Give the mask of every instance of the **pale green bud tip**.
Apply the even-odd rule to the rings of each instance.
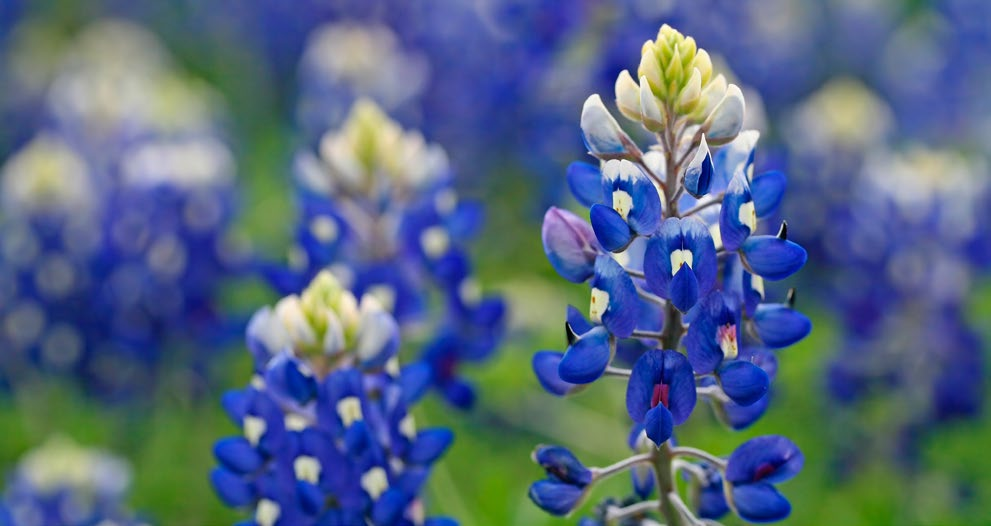
[[[667,24],[661,27],[655,40],[645,42],[641,51],[641,58],[637,71],[638,84],[628,72],[622,72],[616,82],[616,100],[621,113],[631,120],[642,123],[647,129],[656,132],[664,128],[669,118],[674,122],[685,117],[690,123],[700,125],[708,121],[719,121],[720,128],[716,131],[725,136],[735,135],[733,128],[737,118],[736,111],[743,108],[736,104],[735,86],[729,89],[722,75],[714,75],[711,58],[705,50],[699,48],[692,37],[687,37]],[[713,112],[728,96],[730,100],[724,103],[719,115],[713,116]]]

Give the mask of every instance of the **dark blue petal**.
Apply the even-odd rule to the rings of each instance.
[[[453,519],[446,517],[430,517],[425,520],[423,526],[459,526],[458,522]]]
[[[568,304],[566,318],[567,322],[575,333],[579,335],[586,333],[594,327],[581,313],[578,309]]]
[[[669,294],[671,303],[682,312],[686,312],[698,302],[699,289],[699,285],[696,277],[693,271],[687,265],[682,265],[673,277],[669,286]]]
[[[538,446],[533,453],[533,460],[546,470],[548,474],[559,481],[583,487],[589,484],[592,479],[592,473],[566,448],[559,446]]]
[[[608,251],[619,252],[625,249],[634,238],[630,227],[620,214],[610,207],[600,204],[596,204],[591,207],[590,218],[593,230],[600,245]]]
[[[742,406],[748,406],[756,402],[764,396],[769,387],[769,379],[767,373],[755,364],[740,360],[725,363],[719,370],[718,374],[723,391],[735,402]]]
[[[457,205],[454,211],[446,218],[445,222],[448,231],[452,239],[461,242],[467,242],[478,233],[484,221],[484,205],[478,201],[460,200]]]
[[[221,439],[217,441],[214,447],[214,454],[218,461],[225,467],[236,473],[245,474],[256,471],[263,464],[263,459],[254,447],[244,437],[236,436]]]
[[[773,213],[779,206],[783,197],[787,184],[787,178],[781,171],[770,171],[760,174],[751,181],[750,186],[752,196],[755,206],[757,216],[763,218]]]
[[[639,465],[632,468],[630,472],[635,493],[642,499],[647,501],[653,492],[655,485],[655,481],[654,472],[652,468],[648,466]]]
[[[799,341],[809,334],[812,328],[812,323],[805,315],[785,305],[777,304],[764,304],[757,307],[753,320],[759,336],[765,345],[775,349],[789,346]]]
[[[546,479],[531,484],[528,494],[531,500],[540,508],[554,515],[563,516],[571,512],[581,499],[583,495],[583,489],[573,485],[552,480]]]
[[[790,514],[791,508],[790,503],[770,484],[759,483],[734,487],[732,492],[735,508],[740,517],[750,522],[759,523],[774,522],[782,520]]]
[[[697,277],[699,286],[699,295],[706,295],[716,283],[718,264],[715,245],[709,230],[701,221],[694,218],[685,218],[680,220],[680,225],[683,238],[683,247],[691,252],[693,256],[692,268]]]
[[[242,390],[230,390],[224,393],[221,399],[221,404],[228,416],[236,425],[240,425],[243,418],[248,411],[250,399],[250,387]]]
[[[433,369],[430,364],[425,361],[419,361],[410,364],[402,368],[399,380],[405,403],[411,404],[417,401],[426,393],[434,379]]]
[[[805,263],[807,259],[807,253],[805,249],[793,242],[769,235],[749,237],[741,248],[747,265],[752,272],[766,279],[774,281],[785,279],[799,270]]]
[[[611,351],[609,342],[610,336],[608,331],[603,327],[596,327],[584,335],[566,351],[559,365],[558,374],[563,381],[575,384],[586,384],[598,379],[604,372],[609,363],[611,356]]]
[[[663,354],[664,360],[664,382],[670,386],[668,407],[672,414],[674,425],[680,425],[686,421],[694,409],[697,401],[697,395],[693,370],[690,364],[683,354],[678,352],[665,350]]]
[[[590,207],[594,204],[602,202],[602,174],[597,165],[581,162],[572,162],[567,169],[567,183],[572,193],[579,203],[586,207]]]
[[[535,353],[532,359],[532,367],[537,378],[543,388],[552,394],[559,396],[563,396],[571,392],[575,388],[575,384],[572,384],[560,379],[558,372],[559,365],[564,354],[552,351],[540,351]]]
[[[723,245],[727,251],[732,252],[738,250],[752,233],[751,222],[755,217],[755,209],[750,208],[754,207],[746,177],[742,172],[737,172],[733,177],[726,191],[721,208],[719,221],[720,235]],[[741,222],[741,216],[745,221]]]
[[[442,387],[443,396],[449,403],[458,408],[465,409],[470,409],[474,404],[476,397],[474,388],[466,382],[457,378],[452,378],[445,382]]]
[[[389,488],[383,493],[373,505],[371,517],[373,526],[392,526],[397,525],[402,514],[413,497],[395,488]]]
[[[710,483],[701,488],[699,493],[698,514],[699,518],[716,520],[724,516],[730,511],[724,494],[721,477],[717,474],[712,479]]]
[[[684,341],[689,362],[696,373],[705,374],[713,372],[723,360],[724,354],[716,339],[719,313],[724,304],[722,296],[719,291],[713,291],[700,302],[695,319],[691,321]]]
[[[296,480],[296,492],[300,506],[305,513],[312,516],[317,514],[323,509],[325,502],[325,496],[318,486],[306,481]]]
[[[704,135],[699,147],[694,157],[687,167],[685,172],[684,181],[685,189],[693,196],[697,198],[701,197],[707,194],[711,185],[714,168],[711,155],[705,140]]]
[[[225,504],[231,507],[239,507],[249,505],[254,499],[254,492],[248,483],[240,476],[223,468],[216,468],[211,471],[210,477],[211,483],[216,493]]]
[[[611,333],[620,338],[626,338],[631,336],[635,328],[639,315],[639,308],[640,300],[634,283],[623,267],[611,257],[607,255],[601,255],[596,259],[595,275],[591,283],[592,288],[606,292],[609,296],[608,305],[601,314],[601,321]]]
[[[753,438],[737,448],[729,458],[726,473],[727,480],[734,484],[747,484],[761,481],[771,483],[777,483],[790,479],[800,471],[804,462],[804,457],[800,450],[791,440],[779,435],[770,435]]]
[[[419,432],[411,445],[406,457],[408,463],[420,465],[429,465],[438,459],[447,449],[453,441],[454,437],[453,432],[446,428],[431,428]]]
[[[742,406],[731,401],[724,404],[723,407],[728,423],[735,430],[741,430],[746,428],[753,424],[765,413],[772,395],[769,392],[756,402],[748,406]]]
[[[578,283],[584,282],[593,275],[595,258],[600,252],[599,246],[591,226],[586,222],[570,212],[552,206],[545,214],[542,227],[542,240],[545,254],[556,271],[567,280]]]
[[[663,353],[659,350],[650,350],[643,354],[634,365],[627,385],[626,404],[628,414],[634,422],[643,423],[645,415],[651,408],[651,404],[654,388],[660,379],[664,363]]]
[[[611,205],[615,207],[617,197],[630,200],[626,205],[630,207],[625,218],[630,227],[634,232],[644,235],[651,234],[656,230],[661,219],[661,204],[657,189],[652,182],[637,165],[627,160],[610,160],[603,166],[603,190],[605,201],[604,205]],[[625,196],[615,192],[623,192]]]
[[[669,409],[660,404],[648,410],[644,418],[644,427],[647,437],[658,446],[662,444],[671,437],[673,430],[673,425],[672,415]]]
[[[664,298],[668,298],[670,285],[673,276],[670,256],[673,251],[681,249],[683,244],[683,239],[680,221],[676,218],[668,218],[661,225],[656,234],[649,239],[644,254],[644,271],[648,288],[653,292]]]

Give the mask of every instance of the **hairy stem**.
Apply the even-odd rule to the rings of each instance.
[[[635,455],[605,467],[596,468],[592,468],[594,479],[598,481],[610,476],[627,470],[638,464],[647,463],[652,461],[654,453],[650,452]]]
[[[665,519],[666,524],[670,526],[686,526],[682,515],[671,498],[671,494],[676,493],[676,488],[673,474],[672,463],[674,456],[669,442],[664,442],[656,451],[653,461],[653,466],[658,485],[659,500],[657,502],[657,507]]]

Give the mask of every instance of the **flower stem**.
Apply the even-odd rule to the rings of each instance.
[[[686,526],[683,517],[670,497],[671,494],[676,492],[676,488],[673,475],[672,464],[673,456],[670,442],[666,441],[658,447],[653,459],[653,466],[659,489],[659,501],[657,501],[657,507],[662,514],[668,526]]]
[[[649,452],[635,455],[605,467],[597,468],[592,468],[593,476],[595,481],[601,480],[615,474],[620,473],[638,464],[651,462],[653,458],[653,452]]]
[[[675,457],[688,457],[693,458],[707,462],[722,470],[726,467],[727,461],[712,454],[702,450],[695,448],[683,446],[679,446],[671,449],[671,454]]]
[[[656,510],[659,505],[659,501],[655,500],[641,502],[623,507],[610,507],[607,512],[606,517],[606,521],[610,524],[614,524],[623,519],[647,512]]]

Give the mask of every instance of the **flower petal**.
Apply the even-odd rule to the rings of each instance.
[[[586,207],[590,207],[594,204],[601,203],[603,198],[602,191],[602,175],[599,166],[582,162],[573,162],[567,167],[566,177],[569,188],[577,201]]]
[[[657,405],[646,413],[644,420],[644,428],[648,438],[657,445],[659,446],[665,442],[671,437],[673,430],[673,422],[672,415],[669,409],[662,405]]]
[[[431,464],[444,454],[453,441],[454,437],[453,433],[450,429],[444,428],[431,428],[420,431],[411,445],[405,459],[408,463],[418,465],[427,465]]]
[[[739,249],[747,238],[752,234],[756,223],[756,213],[746,177],[742,172],[737,172],[732,178],[724,196],[719,219],[720,238],[726,250],[731,252]]]
[[[756,210],[757,216],[762,218],[771,214],[778,208],[784,195],[787,185],[787,178],[781,171],[770,171],[761,174],[754,178],[750,184],[751,191]]]
[[[559,352],[551,351],[540,351],[535,353],[532,359],[532,367],[537,378],[542,387],[550,393],[559,396],[563,396],[572,392],[576,386],[561,379],[558,372],[559,365],[564,354]]]
[[[601,314],[601,321],[611,333],[620,338],[626,338],[632,335],[639,317],[639,306],[640,302],[636,288],[631,278],[617,261],[608,255],[601,255],[596,259],[595,274],[591,282],[593,290],[597,289],[608,294],[608,305]]]
[[[607,250],[613,252],[619,252],[625,249],[634,238],[633,233],[628,223],[614,209],[602,204],[594,204],[590,210],[590,217],[593,230],[600,245]]]
[[[769,435],[754,438],[741,445],[733,452],[728,461],[726,473],[727,480],[734,484],[748,484],[759,481],[771,483],[778,483],[790,479],[800,471],[804,462],[804,456],[797,446],[790,440],[785,437],[777,435]]]
[[[705,139],[705,135],[703,134],[698,150],[686,169],[684,179],[685,189],[694,197],[699,198],[707,194],[711,185],[714,168],[712,157]]]
[[[811,332],[812,324],[808,317],[801,313],[782,304],[762,304],[757,307],[753,320],[759,336],[765,345],[773,349],[787,347],[803,339]]]
[[[671,303],[682,312],[686,312],[696,304],[699,294],[699,287],[697,279],[694,273],[687,265],[683,265],[672,278],[669,288],[669,295]]]
[[[580,462],[569,449],[559,446],[542,446],[537,447],[533,454],[534,461],[544,468],[551,477],[566,483],[583,487],[592,482],[592,472]]]
[[[753,273],[758,275],[767,280],[776,281],[787,278],[799,270],[807,261],[807,253],[805,249],[796,243],[775,236],[763,235],[749,238],[743,243],[742,250],[745,263]]]
[[[603,327],[596,327],[584,335],[576,342],[568,348],[560,362],[558,369],[558,374],[563,381],[575,384],[586,384],[598,379],[604,372],[609,363],[611,356],[609,341],[610,336],[608,331]]]
[[[553,267],[563,278],[576,283],[584,282],[593,275],[595,259],[600,250],[594,232],[589,224],[571,212],[551,206],[545,214],[542,227],[542,240],[545,254]]]
[[[540,508],[554,515],[563,516],[571,512],[581,500],[584,494],[583,489],[573,485],[548,479],[535,482],[531,485],[528,494],[531,500]]]
[[[581,116],[581,127],[583,139],[590,153],[594,155],[611,156],[622,156],[629,153],[629,148],[633,143],[604,105],[599,95],[593,94],[585,101]]]
[[[750,522],[759,523],[774,522],[782,520],[790,514],[791,508],[790,504],[784,496],[780,494],[772,484],[759,483],[734,487],[732,492],[735,508],[740,517]]]
[[[769,387],[769,378],[766,372],[756,365],[746,361],[736,360],[725,364],[720,368],[718,373],[723,390],[733,401],[742,406],[748,406],[756,402],[765,395]]]
[[[693,370],[686,357],[677,351],[664,350],[663,354],[664,360],[664,382],[670,386],[668,406],[672,414],[674,425],[680,425],[688,419],[695,407],[697,400],[697,395]]]

